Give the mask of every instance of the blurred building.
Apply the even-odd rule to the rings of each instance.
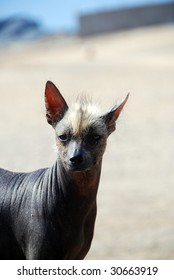
[[[174,22],[174,3],[170,3],[166,4],[150,5],[140,6],[142,7],[127,8],[103,12],[88,14],[80,16],[80,35],[83,36],[91,35],[99,33],[110,32],[114,31],[134,28],[158,24]]]

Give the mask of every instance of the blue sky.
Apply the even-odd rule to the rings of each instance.
[[[41,24],[43,29],[50,31],[69,31],[71,30],[76,31],[78,28],[78,18],[80,14],[114,8],[130,6],[135,5],[141,5],[145,3],[149,3],[151,4],[163,2],[174,2],[174,0],[126,0],[85,0],[87,1],[79,0],[66,0],[62,1],[56,0],[30,0],[26,1],[22,0],[0,0],[0,20],[10,16],[26,16],[38,20]]]

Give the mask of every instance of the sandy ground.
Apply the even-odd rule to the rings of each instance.
[[[45,82],[50,79],[56,84],[69,102],[79,93],[84,92],[101,101],[104,112],[114,105],[116,101],[125,97],[128,91],[132,94],[117,124],[117,131],[109,138],[107,150],[104,157],[102,174],[98,197],[98,212],[93,242],[87,259],[174,259],[174,168],[173,164],[174,154],[174,26],[170,25],[135,30],[83,39],[77,38],[53,37],[27,44],[15,44],[12,48],[7,45],[0,47],[0,166],[15,171],[29,171],[39,168],[52,165],[56,158],[53,129],[46,123],[43,96]]]

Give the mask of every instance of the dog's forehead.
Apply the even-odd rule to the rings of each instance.
[[[57,128],[60,129],[65,130],[69,128],[74,136],[81,135],[92,127],[94,131],[94,129],[99,132],[100,131],[104,130],[105,126],[105,125],[101,117],[101,115],[97,106],[88,101],[80,100],[80,102],[77,102],[72,105],[67,112],[64,117],[59,123]]]
[[[88,103],[77,103],[73,105],[69,112],[69,120],[71,124],[73,133],[75,135],[83,133],[86,130],[95,122],[96,122],[99,117],[98,115],[98,111],[97,107],[92,104]]]

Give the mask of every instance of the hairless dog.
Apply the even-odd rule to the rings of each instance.
[[[53,83],[48,80],[45,90],[45,97],[46,115],[48,123],[51,124],[55,131],[57,150],[58,148],[57,160],[51,168],[45,168],[29,173],[17,173],[0,169],[0,259],[83,259],[86,255],[90,247],[93,236],[96,213],[96,196],[100,178],[102,159],[105,150],[107,138],[115,129],[115,123],[120,113],[128,98],[128,95],[120,105],[115,107],[106,114],[100,115],[95,105],[86,98],[82,98],[69,108],[66,102],[59,91]]]

